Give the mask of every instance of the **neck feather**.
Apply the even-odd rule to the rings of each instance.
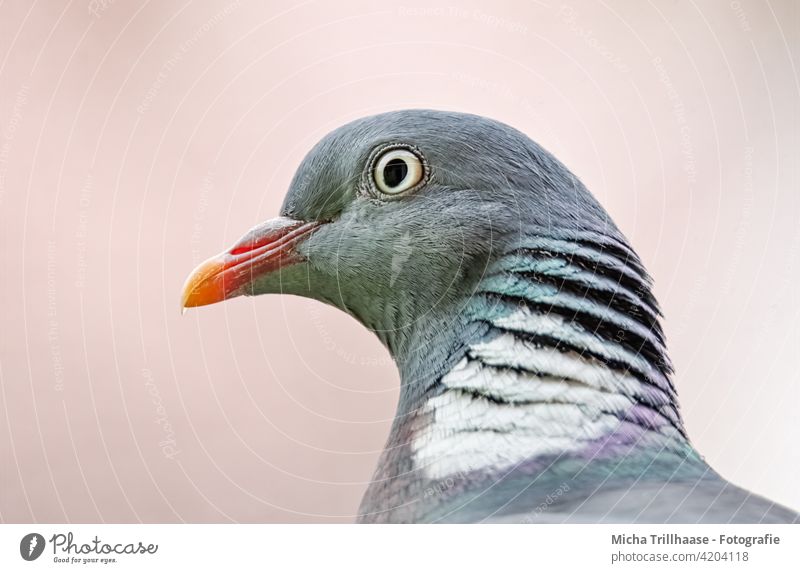
[[[414,484],[439,483],[455,475],[509,471],[547,459],[550,468],[555,458],[604,458],[623,448],[689,449],[670,376],[673,371],[666,353],[658,306],[651,292],[650,280],[634,252],[624,242],[596,233],[584,232],[568,236],[536,236],[519,241],[494,261],[460,310],[458,320],[435,325],[419,339],[415,349],[398,362],[404,383],[396,421],[376,477],[382,490],[402,475],[400,491],[409,492]],[[446,349],[432,355],[430,348]]]

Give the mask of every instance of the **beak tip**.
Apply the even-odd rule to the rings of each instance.
[[[225,264],[218,256],[200,264],[188,277],[182,289],[181,304],[182,315],[185,314],[187,308],[206,305],[221,301],[227,298],[223,282],[218,274],[225,269]]]

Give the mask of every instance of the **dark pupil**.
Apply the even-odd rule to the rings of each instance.
[[[389,187],[395,187],[401,183],[405,178],[408,171],[408,167],[405,161],[398,158],[396,158],[389,161],[384,168],[383,175],[385,184]]]

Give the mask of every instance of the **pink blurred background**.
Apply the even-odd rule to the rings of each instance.
[[[229,245],[252,225],[276,214],[295,167],[317,138],[350,119],[386,110],[417,106],[466,111],[498,118],[526,132],[557,155],[593,190],[637,248],[656,279],[688,431],[699,450],[727,479],[800,509],[798,385],[800,252],[798,2],[787,1],[625,1],[365,2],[27,2],[11,0],[0,7],[0,293],[0,522],[351,521],[386,436],[397,396],[398,377],[387,353],[373,336],[343,313],[308,300],[278,297],[244,298],[180,315],[180,285],[197,262]]]

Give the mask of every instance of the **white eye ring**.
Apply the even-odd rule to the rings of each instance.
[[[373,177],[375,184],[379,191],[387,195],[397,195],[418,185],[424,176],[425,170],[419,157],[409,149],[396,148],[386,152],[378,158],[374,168]]]

